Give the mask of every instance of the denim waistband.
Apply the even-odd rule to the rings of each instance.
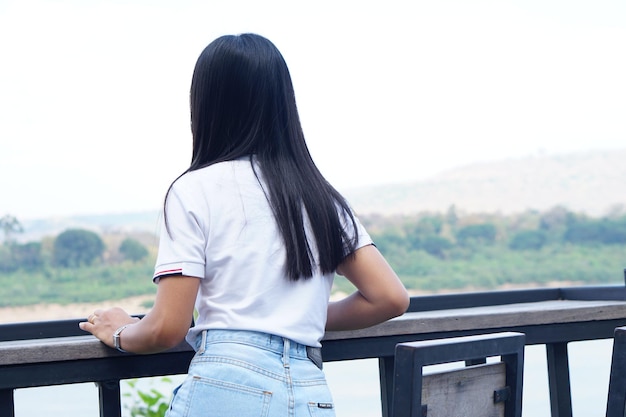
[[[195,343],[195,351],[201,351],[207,344],[223,342],[229,342],[242,343],[277,352],[282,354],[284,352],[285,338],[279,336],[261,332],[241,330],[208,329],[201,332],[197,337]],[[307,357],[307,346],[301,344],[290,340],[289,345],[290,356],[295,357]]]
[[[213,343],[225,343],[229,342],[245,344],[272,351],[278,354],[285,354],[286,349],[288,349],[290,357],[297,358],[307,358],[313,362],[319,369],[323,369],[323,362],[321,352],[321,348],[307,346],[276,335],[261,332],[241,330],[208,329],[210,330],[204,330],[197,336],[194,347],[197,353],[201,354],[206,350],[206,346]]]

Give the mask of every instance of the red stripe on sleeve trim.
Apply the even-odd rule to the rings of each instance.
[[[159,272],[154,275],[156,276],[161,276],[159,275],[169,274],[182,273],[182,268],[176,268],[178,269],[174,269],[159,271]]]

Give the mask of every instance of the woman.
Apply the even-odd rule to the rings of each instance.
[[[193,150],[191,166],[171,184],[164,202],[164,219],[154,277],[158,287],[154,308],[140,321],[120,309],[98,310],[79,326],[110,346],[134,353],[159,352],[175,346],[185,338],[196,350],[186,381],[176,390],[168,416],[238,416],[334,415],[333,404],[322,372],[319,350],[325,330],[345,330],[367,327],[405,313],[409,300],[406,290],[380,253],[341,195],[323,178],[310,157],[300,123],[291,79],[282,55],[269,40],[254,34],[220,37],[206,47],[197,61],[192,80],[190,99]],[[336,302],[328,302],[335,272],[344,276],[358,288],[351,296]],[[198,314],[193,327],[189,329],[195,309]]]

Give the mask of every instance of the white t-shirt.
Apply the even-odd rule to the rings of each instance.
[[[198,312],[197,320],[187,335],[187,341],[193,345],[197,335],[204,329],[230,329],[260,331],[288,338],[305,345],[319,347],[323,336],[327,315],[327,307],[334,274],[322,274],[316,267],[312,278],[292,281],[286,277],[284,245],[267,199],[252,169],[248,158],[216,164],[187,173],[175,182],[169,194],[166,205],[168,229],[162,224],[160,243],[154,278],[155,282],[166,275],[185,275],[202,279],[195,306]],[[358,248],[372,243],[371,239],[357,218],[358,234]],[[312,248],[316,254],[314,242],[310,242]]]

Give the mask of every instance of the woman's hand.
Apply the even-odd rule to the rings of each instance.
[[[130,324],[120,335],[120,347],[125,351],[137,353],[154,353],[161,352],[174,347],[183,340],[188,331],[193,319],[194,304],[200,284],[200,278],[185,276],[162,277],[159,281],[155,303],[151,311],[140,320],[130,316],[120,308],[113,308],[105,310],[99,309],[89,316],[88,321],[79,323],[81,329],[91,333],[107,345],[113,347],[113,333],[123,325]]]
[[[116,307],[104,310],[100,309],[95,310],[88,318],[86,322],[80,322],[79,327],[83,330],[91,333],[108,346],[113,347],[113,335],[116,330],[122,326],[138,322],[140,320],[127,314],[123,309]]]

